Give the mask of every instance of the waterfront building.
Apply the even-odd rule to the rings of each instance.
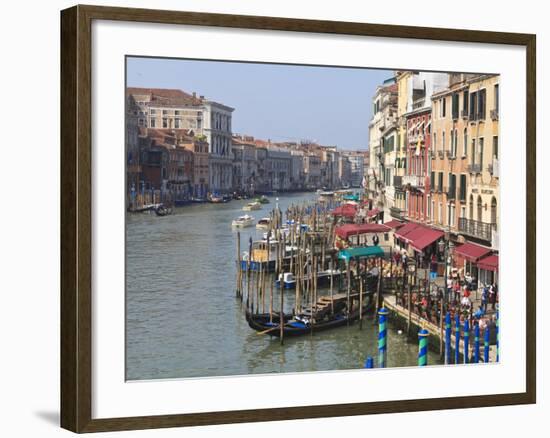
[[[429,206],[430,218],[434,225],[449,230],[457,241],[472,240],[496,249],[498,245],[497,223],[498,219],[498,75],[450,74],[448,87],[432,96],[433,118],[433,153],[431,179],[435,184],[432,190]]]
[[[239,191],[251,194],[254,194],[256,188],[257,182],[258,165],[256,159],[256,147],[253,137],[235,135],[232,139],[233,165],[233,189]]]
[[[384,208],[392,206],[393,200],[393,180],[395,160],[395,153],[397,118],[397,106],[398,86],[394,77],[385,81],[383,85],[378,87],[373,97],[373,116],[369,124],[369,149],[370,155],[369,160],[370,164],[368,178],[368,193],[378,207]],[[388,198],[386,196],[386,191],[389,186]]]
[[[342,152],[347,158],[350,164],[350,173],[349,184],[353,187],[361,187],[363,181],[364,173],[364,154],[359,151],[351,151],[347,152]]]
[[[481,75],[468,81],[469,107],[468,115],[469,129],[469,145],[468,170],[470,178],[466,193],[468,208],[458,222],[459,231],[470,239],[486,244],[494,249],[499,249],[498,225],[499,218],[499,75]]]
[[[339,159],[339,178],[341,185],[345,186],[346,185],[351,185],[351,163],[349,160],[347,155],[341,152]]]
[[[338,159],[339,153],[335,146],[320,146],[319,151],[321,159],[321,177],[320,182],[321,186],[326,187],[329,189],[333,189],[339,187],[338,166]]]
[[[304,155],[304,164],[305,188],[310,189],[315,189],[321,187],[321,158],[316,153],[312,152],[305,152]]]
[[[273,144],[269,144],[266,146],[267,154],[265,165],[266,176],[269,186],[269,190],[286,191],[291,188],[290,182],[291,170],[291,156],[290,152],[283,148],[276,146]]]
[[[231,190],[233,167],[231,145],[232,113],[234,109],[226,105],[207,99],[203,95],[198,96],[195,92],[191,94],[175,89],[137,88],[130,86],[127,90],[127,96],[132,96],[137,106],[135,113],[140,127],[154,129],[183,129],[192,130],[197,135],[205,135],[209,148],[209,180],[208,185],[211,190],[217,192],[227,192]]]
[[[201,101],[204,113],[204,133],[210,148],[209,167],[210,189],[214,192],[221,192],[226,193],[231,191],[233,179],[232,176],[233,169],[232,144],[232,113],[234,109],[226,105],[206,99],[201,95]]]
[[[194,197],[204,199],[209,191],[209,146],[204,135],[195,136],[194,131],[180,130],[174,130],[178,138],[178,145],[188,150],[193,153],[193,167],[192,190],[192,194]]]
[[[139,143],[139,135],[138,116],[139,108],[132,97],[128,95],[127,102],[126,133],[126,180],[127,206],[135,205],[137,193],[139,189],[140,185],[141,165]]]
[[[404,93],[401,103],[401,110],[407,111],[400,116],[405,122],[405,157],[401,158],[405,163],[405,170],[401,180],[401,186],[405,193],[405,214],[408,219],[419,222],[430,222],[431,207],[430,190],[433,183],[430,178],[432,169],[431,148],[432,138],[431,134],[433,129],[432,124],[433,117],[431,95],[445,88],[448,84],[448,75],[443,73],[413,72],[407,74],[401,82],[406,82]]]
[[[291,181],[291,188],[294,190],[300,190],[304,189],[305,185],[304,159],[304,152],[301,150],[291,150],[291,173],[290,177]]]

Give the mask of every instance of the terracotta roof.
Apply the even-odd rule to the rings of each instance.
[[[148,96],[151,102],[156,104],[181,105],[199,105],[203,102],[201,99],[178,89],[141,88],[133,87],[127,87],[126,92],[127,96],[142,96],[140,95]]]

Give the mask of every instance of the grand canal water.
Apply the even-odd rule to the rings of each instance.
[[[131,214],[127,215],[126,380],[198,377],[263,373],[353,369],[362,368],[367,355],[376,356],[377,329],[370,320],[359,330],[358,324],[303,337],[285,339],[284,346],[280,346],[278,339],[258,335],[248,327],[240,300],[235,299],[236,247],[237,233],[231,229],[231,220],[243,213],[242,208],[246,201],[233,201],[226,204],[195,204],[179,208],[171,216],[157,217],[153,214]],[[417,346],[390,326],[388,333],[388,366],[411,366],[417,363]],[[278,204],[283,212],[290,203],[298,203],[315,198],[315,193],[280,195]],[[253,227],[240,231],[243,248],[250,237],[261,238],[260,233]],[[271,198],[271,204],[264,205],[262,210],[250,213],[257,219],[266,216],[275,203],[275,198]],[[293,292],[286,292],[285,298],[290,305]],[[430,362],[435,363],[437,358],[431,354]]]

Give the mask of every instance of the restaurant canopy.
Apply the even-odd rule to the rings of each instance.
[[[357,212],[357,208],[356,205],[350,204],[345,204],[336,208],[332,211],[332,215],[335,216],[350,217],[354,218]]]
[[[338,258],[342,260],[348,261],[353,258],[378,257],[383,257],[384,253],[383,249],[379,246],[369,246],[363,247],[350,248],[342,250],[338,253]]]
[[[364,224],[348,224],[337,227],[335,230],[336,235],[343,239],[347,239],[351,236],[354,235],[372,233],[380,233],[387,232],[391,229],[389,227],[383,224],[369,223]]]
[[[395,236],[399,239],[404,241],[412,246],[414,250],[421,252],[428,246],[437,240],[444,236],[444,232],[415,223],[407,223],[395,232]]]
[[[455,252],[463,257],[467,260],[471,262],[477,262],[477,261],[491,252],[491,249],[480,245],[474,244],[476,243],[467,242],[455,248]]]
[[[391,220],[383,224],[386,226],[393,229],[397,229],[402,227],[405,225],[404,223],[394,219],[395,220]]]
[[[497,271],[498,271],[499,260],[499,256],[494,254],[485,257],[481,259],[477,262],[477,268],[496,272]]]

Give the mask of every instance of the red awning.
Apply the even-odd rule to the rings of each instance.
[[[403,240],[408,241],[407,236],[410,233],[420,226],[419,225],[415,223],[410,222],[408,223],[407,223],[397,231],[395,232],[395,236],[400,239]]]
[[[344,239],[348,238],[352,235],[364,234],[373,233],[381,233],[389,231],[389,228],[383,224],[370,223],[366,224],[348,224],[335,228],[335,234]]]
[[[384,224],[384,225],[393,229],[397,229],[402,227],[405,225],[404,223],[397,220],[392,220],[385,223]]]
[[[355,217],[357,211],[357,207],[355,205],[351,204],[345,204],[336,208],[332,211],[332,215],[336,216]]]
[[[468,242],[455,248],[455,252],[471,262],[477,262],[477,261],[491,252],[491,249],[472,243]]]
[[[499,256],[494,254],[488,256],[481,259],[477,262],[477,267],[480,269],[488,270],[493,271],[498,271],[499,260]]]
[[[418,251],[421,252],[428,246],[437,240],[444,236],[444,232],[426,227],[419,226],[417,229],[408,234],[407,238],[410,239],[410,243],[413,248]]]

